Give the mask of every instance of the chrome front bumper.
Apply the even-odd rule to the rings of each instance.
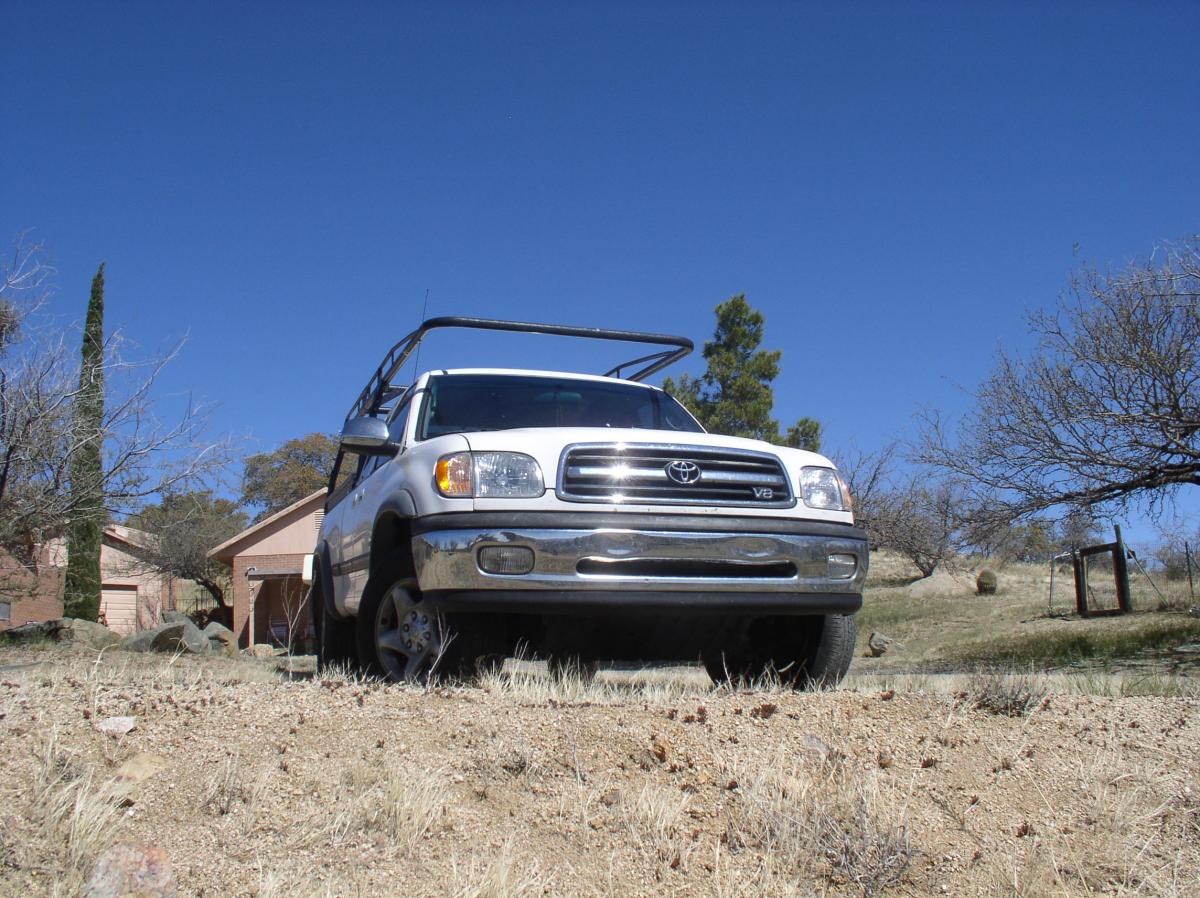
[[[800,611],[810,596],[815,606],[831,605],[854,611],[859,605],[868,562],[866,539],[827,533],[682,532],[669,530],[516,528],[433,529],[413,537],[415,571],[420,589],[428,597],[450,598],[452,594],[472,594],[471,607],[483,609],[490,591],[497,600],[520,592],[534,605],[546,604],[548,597],[535,594],[556,592],[587,605],[619,592],[622,604],[639,604],[635,596],[662,598],[640,604],[687,605],[687,595],[706,596],[705,605],[718,608],[724,595],[732,608],[741,604],[738,597],[765,599],[768,605]],[[478,551],[489,546],[525,546],[534,552],[533,568],[528,574],[510,575],[487,573],[479,567]],[[841,565],[831,565],[830,556],[843,556]],[[845,563],[845,555],[854,557],[852,570]]]

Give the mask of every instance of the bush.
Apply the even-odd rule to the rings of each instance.
[[[979,574],[976,581],[977,594],[982,595],[992,595],[996,593],[997,589],[997,575],[989,569],[982,569]]]

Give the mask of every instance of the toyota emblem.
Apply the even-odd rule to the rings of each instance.
[[[670,480],[682,485],[690,485],[699,481],[701,477],[701,469],[693,462],[682,460],[674,460],[666,465],[665,470]]]

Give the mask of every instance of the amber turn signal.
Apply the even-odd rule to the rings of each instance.
[[[435,468],[435,480],[440,494],[449,497],[468,498],[473,495],[472,458],[470,452],[465,452],[444,456],[437,461]]]

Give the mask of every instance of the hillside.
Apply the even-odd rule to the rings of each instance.
[[[983,667],[1128,671],[1152,678],[1200,674],[1200,652],[1185,648],[1200,640],[1200,618],[1188,613],[1191,600],[1186,583],[1171,583],[1130,566],[1134,614],[1081,619],[1075,614],[1073,581],[1069,565],[1056,569],[1051,600],[1050,565],[1002,564],[963,558],[924,580],[900,557],[886,552],[874,552],[860,620],[859,656],[863,656],[870,632],[880,632],[897,641],[882,658],[856,657],[855,672],[971,670]],[[1096,561],[1089,578],[1093,607],[1115,608],[1115,593],[1107,556]],[[977,596],[974,579],[984,565],[998,573],[999,589],[994,596]]]

